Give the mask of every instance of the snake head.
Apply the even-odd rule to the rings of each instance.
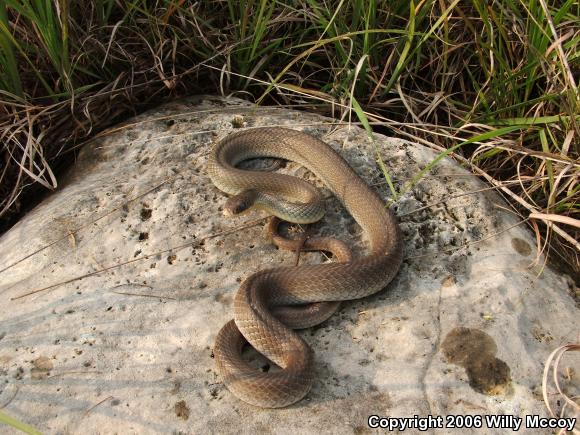
[[[238,215],[247,211],[254,205],[258,195],[257,191],[252,189],[248,189],[236,195],[231,197],[227,200],[223,210],[224,215],[229,216]]]

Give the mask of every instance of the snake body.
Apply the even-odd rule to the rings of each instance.
[[[322,198],[315,187],[303,180],[282,174],[238,169],[236,165],[246,159],[265,157],[281,158],[299,163],[315,174],[341,201],[363,230],[369,245],[368,255],[353,259],[345,255],[338,262],[271,269],[254,273],[243,282],[234,299],[234,320],[227,323],[217,335],[214,350],[218,371],[228,389],[242,400],[260,407],[275,408],[287,406],[303,398],[311,388],[314,378],[313,350],[294,330],[323,322],[337,305],[332,302],[361,298],[372,294],[384,288],[396,274],[402,261],[402,237],[395,217],[378,195],[354,171],[342,157],[324,142],[308,134],[290,129],[265,127],[243,130],[229,135],[214,146],[208,161],[208,174],[215,186],[242,202],[242,209],[249,207],[262,208],[282,219],[294,222],[312,222],[322,218]],[[263,372],[250,367],[240,355],[246,341],[281,369]],[[307,249],[330,250],[313,242]],[[320,315],[315,313],[326,304],[332,307],[328,310],[322,309]],[[288,313],[281,310],[283,306],[289,306]]]

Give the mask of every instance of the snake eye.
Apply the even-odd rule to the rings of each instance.
[[[246,202],[240,201],[234,208],[232,211],[233,214],[239,214],[247,210],[248,209],[248,205]]]
[[[242,213],[248,210],[249,206],[247,202],[243,201],[238,198],[233,198],[233,200],[228,202],[226,205],[225,210],[226,214],[231,215],[237,215]]]

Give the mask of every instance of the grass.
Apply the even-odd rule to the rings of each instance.
[[[82,4],[65,0],[6,0],[0,7],[0,139],[0,231],[7,229],[29,207],[37,193],[56,188],[60,170],[71,162],[74,148],[105,128],[161,102],[194,93],[235,94],[263,104],[283,104],[315,101],[323,114],[339,108],[341,116],[355,115],[365,128],[410,139],[438,149],[441,158],[450,155],[471,166],[473,171],[502,192],[523,219],[529,219],[539,238],[550,241],[551,253],[564,260],[572,271],[579,272],[579,129],[580,97],[577,80],[580,61],[580,6],[577,1],[511,0],[458,2],[437,0],[380,2],[376,0],[303,1],[227,0],[193,3],[182,0],[97,0]],[[437,159],[404,188],[409,189],[437,163]],[[390,184],[394,199],[400,193]]]
[[[22,422],[16,419],[5,413],[0,410],[0,424],[12,427],[19,430],[20,432],[25,433],[31,435],[41,435],[41,433],[33,427]]]

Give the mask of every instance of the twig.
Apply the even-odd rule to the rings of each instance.
[[[19,388],[16,384],[14,393],[11,398],[7,400],[4,404],[0,405],[0,409],[2,409],[8,406],[14,399],[18,393],[19,392]]]
[[[147,255],[110,266],[99,269],[95,271],[54,284],[22,294],[18,296],[10,298],[11,301],[19,299],[67,284],[117,268],[153,257],[168,252],[177,252],[182,249],[189,247],[196,247],[202,245],[207,240],[222,236],[228,235],[244,229],[252,227],[268,218],[260,218],[248,222],[240,226],[224,231],[207,236],[201,239]]]
[[[85,417],[95,408],[108,400],[113,399],[113,396],[108,396],[88,409],[83,415],[83,417]]]
[[[12,263],[0,270],[0,274],[24,261],[33,256],[77,233],[81,230],[101,220],[117,211],[128,204],[141,198],[157,189],[166,183],[177,178],[176,176],[167,179],[150,189],[128,200],[121,205],[110,210],[100,217],[85,224],[71,231],[67,232],[67,234],[56,240],[36,250],[22,258]]]
[[[177,298],[170,297],[166,296],[162,296],[150,294],[142,294],[125,292],[111,291],[113,293],[121,295],[135,296],[140,297],[147,297],[159,299],[177,300]]]

